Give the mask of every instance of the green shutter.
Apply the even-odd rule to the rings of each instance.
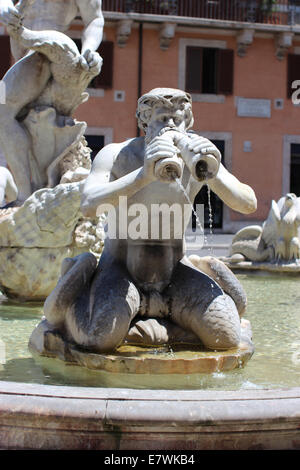
[[[217,70],[217,93],[220,94],[230,95],[233,94],[234,67],[234,51],[230,49],[218,49]]]
[[[99,53],[103,60],[103,65],[100,74],[93,80],[93,84],[95,88],[100,88],[107,89],[113,87],[113,61],[114,43],[111,41],[103,41],[98,49],[98,53]]]
[[[287,61],[287,98],[291,98],[292,93],[295,91],[292,87],[292,83],[296,80],[300,80],[300,55],[292,54],[288,54]]]
[[[202,93],[202,48],[200,47],[188,46],[186,49],[186,75],[185,88],[187,92],[194,93]]]

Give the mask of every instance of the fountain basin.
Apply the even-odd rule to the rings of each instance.
[[[63,387],[6,382],[0,382],[0,449],[54,449],[83,450],[87,449],[110,450],[158,450],[162,449],[183,450],[227,450],[300,449],[300,387],[287,390],[264,390],[224,391],[198,391],[143,390],[104,388]]]
[[[29,337],[42,315],[41,306],[14,304],[4,300],[0,306],[0,336],[6,347],[6,359],[0,367],[0,448],[23,449],[158,449],[186,450],[201,449],[209,450],[224,449],[300,449],[300,348],[299,285],[298,278],[293,276],[249,276],[244,274],[238,276],[248,295],[249,303],[245,317],[251,321],[255,353],[245,367],[225,372],[205,374],[121,374],[89,370],[83,366],[67,365],[56,359],[45,358],[33,359],[27,348]]]

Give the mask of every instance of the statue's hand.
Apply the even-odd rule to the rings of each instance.
[[[189,152],[193,152],[192,153],[193,156],[198,154],[207,155],[212,155],[217,159],[220,164],[221,160],[221,154],[220,152],[214,144],[208,139],[204,137],[195,134],[194,136],[193,134],[189,142],[189,143],[183,151],[186,153],[188,159]]]
[[[0,9],[0,22],[1,22],[7,27],[8,31],[8,32],[17,30],[21,25],[22,19],[22,18],[17,9],[13,6],[5,6],[1,8]]]
[[[88,49],[83,53],[82,57],[84,58],[89,70],[95,75],[97,75],[100,73],[102,66],[103,60],[99,53]]]
[[[155,164],[160,160],[166,158],[171,158],[178,154],[179,151],[177,147],[171,142],[162,137],[156,137],[145,147],[144,172],[145,177],[151,181],[156,180],[155,171]]]

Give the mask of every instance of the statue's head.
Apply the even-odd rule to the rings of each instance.
[[[194,121],[192,111],[192,100],[190,94],[187,93],[181,90],[169,88],[156,88],[140,97],[138,101],[136,116],[138,120],[138,124],[140,129],[147,133],[149,125],[152,121],[156,119],[156,114],[170,114],[171,116],[178,117],[178,121],[183,119],[185,130],[186,130],[192,127]]]

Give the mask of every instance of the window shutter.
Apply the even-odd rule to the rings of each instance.
[[[10,67],[11,65],[10,41],[9,36],[0,35],[0,79],[3,79],[2,78]]]
[[[97,88],[101,88],[105,89],[113,87],[113,61],[114,43],[111,41],[103,41],[98,49],[98,53],[99,53],[103,60],[103,65],[100,73],[92,82],[93,87]]]
[[[230,49],[219,49],[218,52],[218,82],[217,93],[222,94],[228,95],[233,94],[233,79],[234,73],[233,75],[234,67],[234,51]]]
[[[287,98],[291,98],[292,93],[295,91],[292,87],[292,83],[296,80],[300,80],[300,55],[292,54],[288,54],[288,62],[287,60],[288,65],[287,76],[288,74],[287,81]]]
[[[194,93],[202,93],[202,58],[203,52],[201,47],[188,46],[186,49],[186,78],[185,87],[187,92]]]

